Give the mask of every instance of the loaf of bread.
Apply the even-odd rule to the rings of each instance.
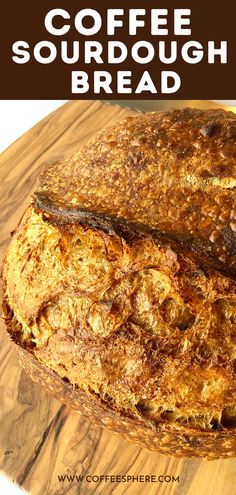
[[[49,166],[43,171],[31,202],[14,235],[5,257],[3,272],[3,303],[7,329],[24,367],[33,379],[39,382],[63,401],[99,423],[148,448],[172,455],[214,458],[236,456],[236,240],[236,205],[235,196],[236,174],[236,115],[222,110],[206,111],[186,109],[163,113],[144,114],[130,118],[101,132],[69,160]]]

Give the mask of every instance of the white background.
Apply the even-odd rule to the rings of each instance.
[[[1,495],[26,495],[27,492],[26,492],[18,487],[18,486],[14,484],[2,474],[0,472],[0,491]]]
[[[48,114],[66,102],[66,100],[0,100],[0,153],[25,132]]]

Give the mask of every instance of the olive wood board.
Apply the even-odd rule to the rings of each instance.
[[[216,460],[212,461],[170,457],[156,453],[151,453],[135,444],[131,443],[100,427],[59,402],[31,380],[21,368],[4,329],[4,323],[1,319],[0,334],[0,471],[32,495],[73,495],[77,494],[132,495],[236,495],[236,459]],[[10,233],[15,229],[28,202],[37,176],[45,164],[70,155],[100,129],[134,113],[129,109],[97,101],[74,101],[67,103],[41,121],[9,147],[0,157],[0,181],[1,193],[0,238],[1,262],[10,237]],[[59,481],[58,475],[116,475],[131,476],[146,475],[167,476],[166,481],[148,482],[97,482]]]

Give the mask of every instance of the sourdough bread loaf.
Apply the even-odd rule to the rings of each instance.
[[[10,244],[3,267],[4,307],[7,329],[23,364],[30,375],[65,402],[101,424],[150,449],[170,454],[215,458],[236,455],[236,284],[235,280],[236,254],[235,234],[236,228],[235,186],[236,182],[236,116],[230,112],[186,109],[163,113],[152,113],[130,118],[100,133],[69,160],[49,166],[43,171],[31,202]]]

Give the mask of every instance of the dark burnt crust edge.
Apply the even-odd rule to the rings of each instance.
[[[44,221],[56,226],[64,230],[70,225],[74,225],[79,224],[99,230],[111,235],[118,235],[128,242],[137,237],[150,237],[157,245],[167,245],[176,252],[185,255],[189,258],[193,257],[195,261],[201,268],[206,269],[212,268],[221,272],[226,276],[236,280],[236,270],[232,269],[226,269],[225,265],[218,260],[214,255],[211,243],[203,240],[195,239],[189,235],[181,235],[174,232],[163,232],[157,229],[152,229],[146,224],[134,222],[128,220],[86,209],[75,207],[65,207],[64,203],[50,199],[48,195],[44,193],[35,191],[32,202],[35,211],[43,214]]]
[[[39,362],[34,355],[32,346],[23,343],[20,339],[20,335],[12,323],[12,316],[9,312],[7,301],[3,295],[3,309],[5,317],[6,332],[23,368],[33,381],[42,385],[44,389],[65,404],[80,413],[100,426],[110,430],[129,441],[140,445],[149,451],[158,452],[171,456],[210,459],[227,458],[236,456],[236,427],[229,427],[218,430],[206,431],[182,427],[177,430],[170,426],[157,426],[143,418],[135,418],[126,415],[99,398],[96,394],[85,392],[77,386],[75,387],[66,381],[49,368]]]

